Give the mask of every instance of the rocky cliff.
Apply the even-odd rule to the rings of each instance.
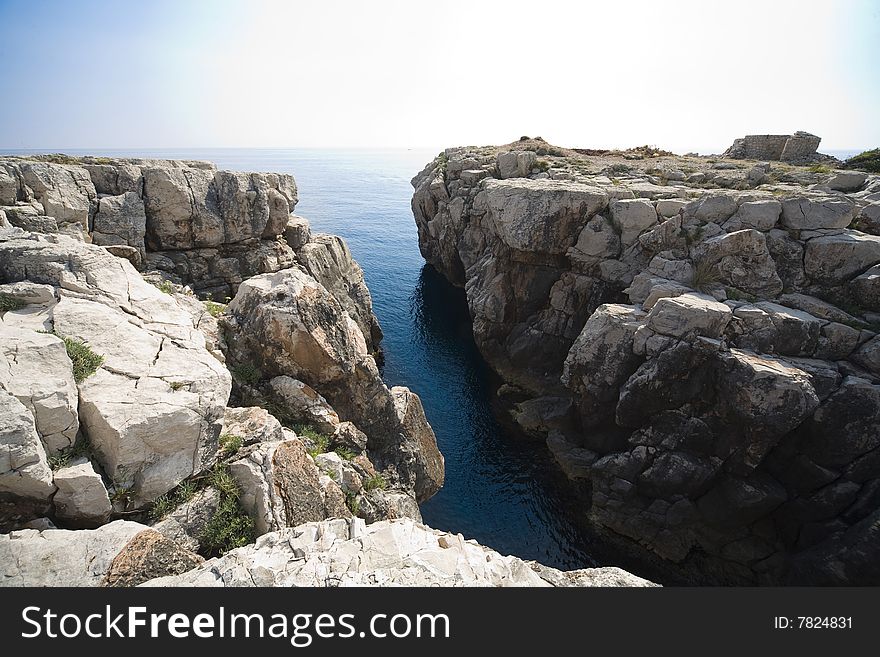
[[[877,533],[880,529],[880,224],[880,177],[828,167],[674,156],[648,147],[621,152],[568,150],[526,138],[503,147],[447,149],[414,178],[413,208],[424,258],[467,294],[476,341],[485,358],[510,384],[501,389],[523,429],[544,438],[566,474],[583,488],[585,512],[612,540],[689,581],[717,583],[880,584]]]
[[[387,388],[374,360],[382,336],[361,271],[340,237],[312,234],[307,220],[292,214],[298,196],[292,176],[220,171],[202,162],[45,156],[32,158],[0,158],[0,533],[0,585],[132,586],[162,576],[182,576],[164,583],[202,582],[205,570],[184,574],[212,557],[259,562],[293,558],[292,536],[313,536],[307,551],[334,571],[350,567],[341,560],[382,555],[385,547],[354,541],[355,534],[384,536],[378,526],[400,534],[397,559],[374,578],[365,565],[353,571],[354,581],[417,583],[432,579],[434,552],[447,548],[437,559],[455,568],[437,583],[640,583],[625,574],[534,574],[542,571],[423,527],[418,506],[443,486],[444,462],[418,396],[404,387]],[[276,574],[245,577],[250,584],[318,583],[278,562]],[[493,557],[499,562],[474,571],[476,559]],[[339,555],[331,536],[344,542]],[[228,304],[210,299],[229,294]]]

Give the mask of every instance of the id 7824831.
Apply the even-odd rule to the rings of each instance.
[[[773,620],[773,625],[774,629],[827,629],[831,630],[840,629],[853,629],[852,616],[777,616]]]

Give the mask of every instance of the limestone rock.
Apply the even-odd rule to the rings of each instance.
[[[474,201],[476,205],[485,208],[499,238],[512,248],[524,251],[539,251],[549,253],[564,253],[573,243],[580,229],[589,218],[603,208],[608,198],[601,189],[567,181],[517,179],[507,180],[487,180],[483,185],[483,190]]]
[[[332,433],[341,422],[336,412],[324,398],[312,388],[303,382],[288,376],[279,376],[269,380],[269,388],[274,399],[291,419],[311,425],[323,432]]]
[[[807,230],[845,228],[852,222],[854,210],[853,203],[843,198],[833,197],[822,197],[818,198],[802,196],[786,199],[782,203],[782,213],[781,222],[783,226],[797,230]]]
[[[629,245],[636,241],[639,234],[657,224],[657,214],[652,203],[646,199],[613,200],[610,205],[612,221],[620,236],[620,240],[623,245]]]
[[[10,393],[0,389],[0,497],[7,496],[28,500],[38,508],[46,508],[50,497],[56,491],[52,481],[52,473],[48,466],[44,449],[34,425],[33,417],[24,405]],[[0,522],[5,514],[4,509],[0,506]]]
[[[816,281],[827,284],[842,283],[880,263],[880,237],[861,233],[857,231],[845,230],[839,234],[816,237],[807,242],[804,258],[804,266],[806,274]]]
[[[397,447],[403,454],[403,463],[399,468],[403,470],[402,476],[410,481],[417,501],[421,503],[433,496],[443,485],[445,474],[444,459],[437,446],[435,436],[426,418],[422,404],[418,396],[405,387],[398,386],[391,389],[395,409],[401,430],[401,440]]]
[[[250,445],[255,443],[276,441],[283,438],[283,430],[280,422],[265,409],[258,407],[231,407],[225,409],[223,423],[223,434],[242,438],[242,445]]]
[[[511,152],[499,153],[497,157],[497,166],[499,174],[502,179],[527,177],[530,173],[536,161],[536,154],[532,151],[519,151]]]
[[[647,326],[658,333],[674,337],[682,337],[690,335],[703,335],[709,337],[719,337],[723,332],[732,315],[730,308],[706,295],[695,293],[689,293],[676,297],[669,297],[661,299],[654,305],[647,317]]]
[[[135,535],[114,558],[101,584],[107,587],[132,587],[155,578],[183,573],[203,563],[202,558],[180,547],[173,541],[153,530],[148,529]]]
[[[109,520],[112,508],[108,493],[100,475],[95,470],[93,465],[88,459],[82,458],[54,473],[54,484],[59,488],[53,500],[57,517],[71,527],[94,527],[102,525]]]
[[[403,486],[419,486],[415,494],[424,500],[439,488],[438,467],[442,472],[442,460],[430,429],[418,404],[407,395],[392,393],[381,380],[374,359],[368,355],[363,333],[337,300],[310,276],[299,269],[290,269],[274,274],[254,277],[243,283],[228,308],[233,327],[230,332],[228,356],[233,363],[242,362],[257,365],[262,381],[270,380],[277,376],[292,377],[309,386],[327,400],[342,420],[354,422],[368,437],[368,452],[386,464],[390,464]]]
[[[47,453],[53,455],[70,446],[75,442],[79,426],[77,410],[78,396],[71,363],[62,340],[53,335],[0,323],[0,388],[14,395],[26,406],[34,418],[37,429]]]
[[[697,261],[705,267],[715,267],[722,282],[752,294],[772,297],[783,291],[783,284],[776,271],[776,266],[770,254],[764,234],[754,229],[744,229],[708,239],[697,248],[701,258]]]
[[[299,438],[288,438],[280,441],[258,444],[246,451],[229,466],[231,474],[241,488],[240,500],[243,508],[254,520],[257,535],[282,528],[329,517],[350,515],[344,504],[340,505],[337,499],[343,499],[341,493],[335,497],[328,496],[320,479],[318,470]]]
[[[731,232],[744,229],[753,229],[766,232],[773,228],[779,219],[782,209],[781,203],[773,198],[742,203],[734,214],[723,226],[726,231]]]
[[[0,273],[9,280],[27,280],[55,286],[61,301],[49,309],[48,323],[58,334],[82,341],[104,361],[100,369],[79,384],[79,420],[106,475],[120,487],[132,487],[132,504],[140,505],[152,500],[202,468],[215,453],[222,415],[230,392],[230,374],[207,349],[204,336],[194,325],[194,317],[174,299],[146,283],[127,261],[115,258],[98,246],[82,244],[58,235],[43,238],[23,237],[0,242]],[[132,420],[131,406],[139,408],[138,416]]]
[[[199,541],[209,522],[217,510],[220,500],[219,492],[215,488],[207,487],[195,493],[192,498],[183,503],[152,525],[153,529],[182,547],[192,552],[197,552],[200,547]]]
[[[854,171],[837,171],[831,178],[823,184],[830,189],[843,192],[851,192],[858,191],[865,183],[867,179],[867,174],[862,172]]]
[[[242,173],[192,168],[174,168],[159,166],[147,166],[142,169],[144,181],[143,195],[147,218],[147,243],[154,250],[204,248],[245,241],[249,239],[271,237],[282,233],[297,199],[295,184],[290,176],[274,174]]]
[[[291,214],[285,226],[283,235],[287,243],[294,251],[298,251],[301,247],[311,241],[311,237],[310,224],[306,218]]]
[[[302,246],[297,252],[299,260],[313,278],[329,291],[358,325],[362,332],[370,350],[375,352],[383,336],[377,319],[373,313],[371,296],[365,282],[362,270],[352,257],[347,245],[342,238],[332,235],[317,235],[308,243]]]
[[[852,355],[852,360],[876,375],[880,375],[880,336],[875,336],[862,345],[855,354]]]
[[[876,265],[855,278],[849,284],[849,288],[856,300],[866,308],[880,313],[880,265]]]
[[[338,519],[311,523],[269,534],[260,538],[255,545],[238,549],[180,576],[162,578],[147,582],[148,586],[422,586],[579,586],[618,585],[649,586],[649,582],[615,569],[588,569],[567,573],[499,554],[463,537],[434,530],[408,519],[378,522],[365,526],[360,519],[346,520]]]
[[[133,247],[139,251],[143,257],[145,252],[144,239],[146,228],[146,217],[143,200],[135,192],[131,191],[118,196],[104,196],[99,199],[91,232],[92,242],[104,246],[113,246],[124,245]]]
[[[619,388],[636,369],[641,361],[640,357],[633,352],[632,343],[636,332],[644,323],[644,313],[634,307],[612,304],[605,304],[597,309],[586,323],[583,330],[574,343],[565,361],[561,380],[573,393],[585,421],[601,412],[604,405],[616,399]]]
[[[77,223],[87,232],[91,213],[91,204],[96,197],[96,192],[87,171],[80,167],[25,160],[21,160],[12,165],[16,169],[25,187],[24,192],[42,205],[44,214],[54,218],[61,223]]]
[[[130,521],[118,520],[92,530],[75,530],[49,529],[42,531],[28,529],[0,535],[0,586],[99,586],[111,584],[133,585],[150,578],[181,573],[197,565],[201,560],[186,552],[144,525]]]

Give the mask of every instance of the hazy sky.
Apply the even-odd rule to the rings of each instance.
[[[823,136],[822,150],[880,146],[880,0],[807,1],[575,1],[385,0],[354,1],[168,0],[133,2],[90,0],[0,0],[0,148],[113,148],[353,146],[431,146],[502,143],[530,134],[567,146],[623,147],[648,143],[679,151],[717,151],[745,133],[788,133],[801,129]]]

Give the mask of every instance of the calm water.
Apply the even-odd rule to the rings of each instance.
[[[559,567],[572,568],[593,565],[590,536],[580,528],[572,502],[561,492],[563,488],[542,444],[522,439],[501,427],[492,414],[493,381],[473,342],[464,292],[451,286],[421,259],[410,204],[412,190],[409,181],[436,153],[431,151],[403,150],[286,150],[210,149],[178,151],[87,151],[95,155],[187,158],[211,160],[221,168],[249,171],[289,172],[296,176],[300,199],[295,212],[310,219],[314,231],[343,235],[364,271],[385,337],[383,343],[385,354],[384,377],[389,385],[406,385],[419,394],[446,461],[446,484],[440,492],[421,507],[425,521],[435,528],[459,532],[499,551]]]

